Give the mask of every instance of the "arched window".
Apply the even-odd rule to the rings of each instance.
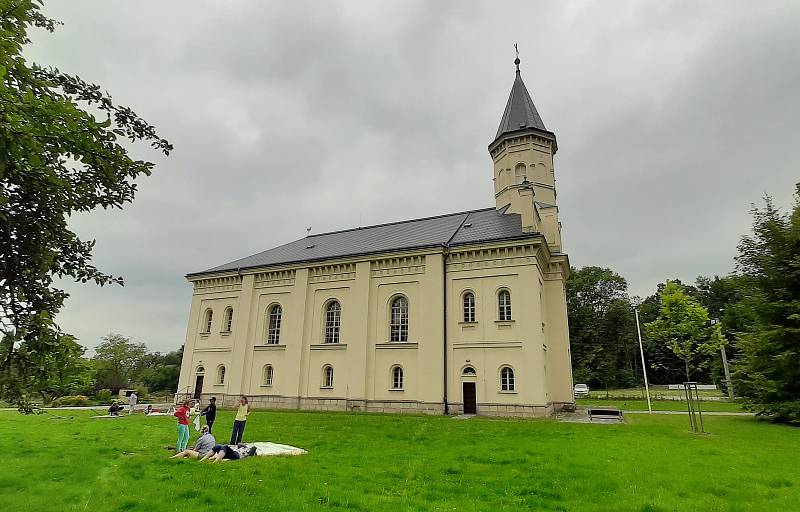
[[[392,367],[391,372],[392,385],[392,389],[398,390],[403,388],[403,370],[401,366],[397,365]]]
[[[467,323],[471,323],[476,321],[475,297],[472,292],[466,292],[463,296],[463,322]]]
[[[205,370],[203,366],[198,366],[196,369],[196,374],[204,374]]]
[[[511,304],[511,296],[509,290],[501,290],[498,294],[498,321],[512,321]]]
[[[527,179],[526,172],[526,166],[522,163],[518,163],[515,168],[515,184],[521,184]]]
[[[462,373],[463,376],[476,376],[477,373],[474,367],[470,366],[467,366],[463,368]]]
[[[390,342],[408,342],[408,300],[403,296],[397,296],[391,303],[390,334]]]
[[[232,331],[233,317],[233,307],[228,307],[225,311],[223,328],[224,327],[223,331],[228,333]]]
[[[508,366],[503,366],[500,371],[500,387],[501,391],[515,391],[515,381],[514,372],[512,368]]]
[[[264,366],[264,370],[263,381],[265,386],[273,386],[273,377],[274,373],[273,366],[268,364]]]
[[[225,378],[226,370],[224,365],[220,365],[217,369],[216,382],[218,384],[224,384],[225,380]]]
[[[340,343],[341,307],[339,302],[334,300],[328,303],[325,310],[325,334],[324,343]]]
[[[333,388],[334,376],[333,367],[329,365],[323,366],[323,375],[322,388]]]
[[[204,329],[203,333],[209,333],[211,332],[213,316],[213,312],[211,309],[207,309],[205,313]]]
[[[280,339],[280,333],[282,314],[282,308],[278,303],[269,309],[268,320],[268,325],[267,344],[278,344]]]

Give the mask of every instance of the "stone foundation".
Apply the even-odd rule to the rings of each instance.
[[[444,414],[444,405],[440,402],[406,401],[398,400],[392,401],[353,399],[322,397],[298,397],[274,395],[253,395],[248,397],[251,408],[259,409],[311,410],[411,414],[421,414],[440,415]],[[537,417],[548,417],[558,412],[575,406],[571,403],[552,403],[544,405],[501,404],[493,403],[477,403],[477,415],[486,416],[532,418]],[[218,408],[233,408],[241,395],[203,393],[200,402],[204,405],[208,403],[211,396],[216,396]],[[463,414],[463,403],[448,403],[448,414],[453,415]]]

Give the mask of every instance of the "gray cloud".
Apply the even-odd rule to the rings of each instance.
[[[66,285],[73,295],[58,321],[89,347],[110,330],[132,335],[157,350],[175,350],[183,341],[191,291],[182,276],[304,236],[308,224],[317,232],[438,214],[492,205],[491,162],[485,148],[495,133],[513,78],[513,42],[520,43],[523,77],[547,126],[558,134],[556,166],[565,243],[573,265],[607,264],[627,277],[634,293],[646,296],[663,278],[730,272],[738,237],[749,229],[748,207],[766,191],[788,206],[798,170],[796,119],[800,118],[800,48],[795,25],[800,9],[796,2],[771,2],[753,10],[748,4],[724,2],[625,2],[515,3],[473,2],[61,2],[47,4],[46,13],[66,23],[54,35],[36,33],[28,56],[102,84],[120,102],[131,106],[176,145],[174,154],[165,159],[136,147],[134,151],[159,163],[153,176],[141,181],[138,199],[122,212],[100,212],[76,217],[71,223],[85,238],[97,238],[96,261],[104,270],[126,276],[125,288]]]

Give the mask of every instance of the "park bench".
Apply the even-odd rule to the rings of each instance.
[[[588,408],[588,413],[590,421],[592,421],[596,418],[606,420],[616,420],[622,423],[623,419],[623,414],[621,410],[615,407],[601,407],[593,406]]]

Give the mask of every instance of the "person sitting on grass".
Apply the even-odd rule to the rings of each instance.
[[[215,463],[224,460],[238,460],[255,455],[257,448],[253,446],[249,448],[244,444],[240,444],[236,446],[228,445],[216,445],[201,459],[201,461],[209,459]]]
[[[119,411],[122,409],[115,400],[114,400],[108,410],[108,412],[110,416],[119,416]]]
[[[210,432],[208,426],[202,426],[201,435],[198,439],[193,449],[185,449],[169,458],[192,458],[196,459],[205,456],[216,445],[216,441],[214,437]]]

